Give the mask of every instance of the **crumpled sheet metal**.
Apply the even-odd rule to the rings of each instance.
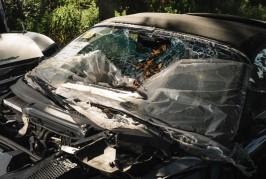
[[[227,149],[221,145],[211,145],[207,139],[217,141],[226,146],[230,144],[237,131],[243,108],[249,76],[250,67],[246,63],[240,62],[242,57],[225,48],[221,48],[211,43],[200,43],[194,39],[194,43],[187,41],[189,37],[182,36],[180,41],[172,40],[171,44],[178,51],[171,51],[171,47],[161,56],[167,58],[160,58],[154,59],[158,61],[169,58],[166,56],[173,56],[173,60],[167,62],[163,69],[139,85],[137,90],[144,94],[145,98],[129,94],[123,95],[117,95],[120,97],[105,96],[111,90],[112,92],[123,93],[123,91],[115,89],[117,87],[132,86],[135,78],[139,78],[140,73],[136,71],[135,66],[143,59],[143,55],[127,67],[127,58],[132,59],[135,55],[124,56],[126,61],[118,66],[116,61],[97,49],[84,55],[75,56],[61,61],[55,58],[45,61],[31,72],[29,74],[40,78],[47,82],[57,89],[54,91],[64,97],[75,106],[79,106],[75,109],[89,118],[94,114],[90,114],[85,111],[90,109],[89,103],[96,103],[143,116],[146,118],[153,118],[156,123],[167,123],[170,128],[189,132],[194,140],[194,143],[186,143],[186,140],[179,141],[184,149],[188,149],[193,153],[206,153],[214,151],[213,155],[237,166],[240,164],[229,156],[221,156],[225,153],[228,154]],[[87,86],[86,88],[101,86],[100,90],[106,90],[106,92],[94,94],[96,90],[80,90],[69,83]],[[200,135],[204,136],[206,140],[200,140]],[[180,138],[186,138],[186,134],[182,134]],[[123,72],[125,70],[130,77],[126,76]],[[108,84],[108,87],[103,87],[102,84]],[[28,77],[28,83],[33,86],[30,81]],[[249,160],[249,158],[244,156],[243,158]],[[243,174],[246,170],[242,168]],[[125,48],[129,47],[126,43]],[[123,36],[122,40],[126,40]],[[133,52],[129,49],[129,53]],[[102,117],[104,120],[108,118]]]
[[[134,79],[122,75],[121,71],[111,62],[107,58],[101,51],[94,51],[88,54],[76,56],[71,58],[59,65],[60,61],[53,59],[45,61],[39,66],[33,70],[30,74],[38,77],[46,81],[53,86],[57,88],[55,92],[67,98],[77,98],[81,101],[85,100],[89,102],[97,103],[105,105],[107,104],[114,108],[127,110],[163,121],[172,127],[201,134],[216,140],[224,144],[229,144],[236,134],[241,116],[245,99],[249,75],[249,66],[245,63],[233,61],[216,59],[188,59],[180,60],[172,64],[150,78],[137,89],[148,98],[142,100],[141,97],[132,95],[124,95],[116,97],[108,93],[112,92],[112,88],[103,89],[98,95],[97,90],[90,89],[89,84],[94,84],[98,85],[103,83],[113,87],[124,86],[132,86]],[[52,66],[55,60],[58,65]],[[68,81],[73,84],[67,85]],[[88,86],[86,87],[82,88],[82,85]],[[74,85],[76,83],[81,86]]]
[[[247,151],[243,149],[243,147],[236,143],[234,145],[231,150],[216,142],[202,135],[195,133],[184,131],[178,129],[168,130],[172,127],[166,127],[166,133],[168,133],[175,140],[180,144],[179,147],[185,151],[191,154],[208,160],[217,161],[222,161],[230,163],[240,170],[243,174],[249,177],[256,172],[256,167],[253,161],[250,157]]]
[[[70,76],[76,75],[68,65],[63,64],[64,70],[59,71],[60,77],[68,77],[53,86],[58,86],[55,92],[60,95],[66,97],[68,101],[72,103],[75,109],[99,125],[110,130],[117,127],[142,128],[142,126],[133,122],[133,120],[126,117],[115,116],[111,119],[99,109],[90,106],[91,102],[101,104],[123,110],[128,110],[134,113],[139,113],[143,115],[158,119],[169,124],[172,128],[181,129],[176,131],[191,131],[183,133],[178,137],[174,137],[180,144],[181,148],[193,154],[210,158],[210,160],[225,161],[231,163],[240,169],[245,175],[249,176],[252,172],[247,172],[248,169],[238,161],[230,157],[230,150],[218,143],[212,142],[211,138],[225,145],[235,136],[244,103],[249,71],[249,66],[241,62],[227,61],[216,59],[194,60],[196,59],[186,59],[177,62],[152,77],[138,89],[148,97],[144,100],[141,96],[131,92],[111,91],[118,94],[114,97],[114,95],[108,96],[110,92],[108,88],[102,88],[100,92],[94,89],[98,86],[66,83]],[[96,65],[94,70],[103,69],[99,63],[107,61],[98,57],[106,58],[99,52],[94,52],[85,56],[78,61],[77,58],[72,58],[69,63],[75,62],[78,65],[85,60],[96,59],[100,59],[89,64],[84,62],[81,69],[86,69],[85,65]],[[115,74],[119,74],[115,78],[110,75],[114,80],[121,81],[122,77],[120,71],[116,73],[110,62],[104,73],[108,75],[109,70]],[[41,77],[43,72],[47,72],[46,65],[36,68],[32,73]],[[241,157],[253,164],[243,151],[239,150],[236,157]],[[54,80],[52,75],[46,75],[46,81]],[[56,72],[49,69],[49,74]],[[77,98],[82,102],[75,102]],[[53,68],[58,71],[58,66]],[[67,75],[61,74],[64,71]],[[187,139],[192,138],[192,142]],[[99,70],[94,73],[98,74]]]

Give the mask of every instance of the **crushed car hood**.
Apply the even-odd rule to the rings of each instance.
[[[249,76],[249,67],[246,63],[213,59],[200,60],[192,59],[180,60],[171,65],[149,79],[136,90],[132,92],[113,87],[123,84],[127,86],[132,86],[133,80],[127,77],[121,75],[121,71],[112,64],[101,51],[95,51],[88,54],[70,58],[67,62],[63,62],[53,59],[44,62],[27,75],[34,75],[46,81],[55,88],[55,93],[64,97],[71,104],[79,106],[83,109],[87,109],[91,103],[99,104],[125,111],[129,111],[135,114],[142,116],[147,119],[152,118],[160,124],[179,129],[200,134],[216,140],[224,144],[228,144],[236,134],[244,103]],[[80,78],[80,83],[75,84],[68,81],[72,78]],[[28,77],[28,81],[34,88],[34,85]],[[85,112],[79,109],[80,112],[87,116]],[[105,86],[98,85],[102,83],[107,85]],[[86,76],[81,76],[82,72]],[[108,84],[113,86],[112,88]]]
[[[249,66],[243,62],[228,61],[217,59],[207,59],[203,60],[191,59],[180,60],[151,77],[135,91],[127,91],[116,88],[122,84],[128,86],[132,86],[132,79],[121,75],[121,71],[112,64],[101,51],[93,51],[92,53],[71,58],[64,62],[56,60],[56,58],[42,62],[43,63],[26,75],[26,79],[29,85],[36,89],[43,90],[32,79],[33,75],[47,82],[54,87],[54,93],[62,97],[77,111],[99,126],[109,130],[113,130],[117,128],[138,129],[145,129],[147,126],[137,122],[126,115],[109,115],[108,112],[91,105],[93,104],[101,105],[128,113],[161,128],[173,138],[181,144],[180,148],[190,153],[200,156],[205,156],[212,160],[223,161],[229,162],[236,166],[246,175],[250,175],[246,166],[242,162],[248,162],[251,167],[252,162],[243,150],[238,145],[234,145],[232,150],[227,148],[232,148],[232,141],[237,132],[244,104],[249,76]],[[72,83],[68,80],[75,78],[84,78],[80,83]],[[80,75],[76,70],[87,75],[86,77]],[[101,80],[97,81],[101,75],[105,76]]]

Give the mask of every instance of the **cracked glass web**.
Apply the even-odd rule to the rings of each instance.
[[[171,63],[175,62],[181,59],[202,59],[213,58],[240,61],[242,60],[238,54],[214,43],[208,42],[200,39],[178,34],[166,34],[162,31],[155,31],[138,34],[137,30],[105,28],[94,29],[95,33],[91,32],[87,32],[76,41],[87,41],[89,44],[84,47],[78,54],[84,54],[93,51],[98,50],[102,51],[111,62],[121,71],[124,76],[128,76],[137,80],[138,83],[142,83],[146,79],[152,76],[160,71]]]

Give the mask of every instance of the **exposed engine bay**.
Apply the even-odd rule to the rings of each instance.
[[[14,117],[19,118],[21,108],[24,104],[15,97],[11,97],[3,102],[9,107],[15,104],[20,104],[14,107],[12,112],[7,108],[4,114],[6,118],[10,117],[4,128],[9,139],[5,138],[10,143],[10,138],[15,141],[17,148],[9,149],[5,149],[3,159],[12,158],[8,166],[1,166],[1,174],[5,174],[18,168],[28,166],[35,162],[37,164],[28,169],[22,170],[14,175],[10,174],[4,175],[3,178],[15,177],[19,178],[22,174],[25,178],[58,178],[70,177],[74,175],[81,177],[96,177],[135,178],[139,177],[144,178],[176,177],[187,178],[202,178],[213,177],[219,174],[219,177],[229,177],[225,171],[235,172],[235,175],[240,175],[231,164],[224,165],[218,161],[214,161],[202,160],[202,158],[191,155],[189,148],[183,148],[175,141],[163,131],[155,126],[145,126],[140,124],[136,118],[133,122],[132,117],[109,108],[105,108],[101,106],[97,106],[97,110],[100,110],[110,116],[119,116],[120,127],[109,130],[103,129],[93,124],[88,123],[85,117],[77,112],[67,113],[61,110],[52,107],[48,105],[30,105],[23,108],[23,114],[19,122],[11,118]],[[1,149],[6,141],[1,138]],[[20,151],[13,155],[7,156],[14,151]],[[252,161],[249,165],[251,171],[253,167]],[[215,153],[215,149],[213,149],[213,157],[216,158]],[[182,140],[187,141],[191,140],[189,137]],[[14,114],[15,107],[19,112]],[[242,162],[240,157],[238,162]],[[17,130],[12,127],[16,126]],[[13,130],[13,134],[9,133]]]

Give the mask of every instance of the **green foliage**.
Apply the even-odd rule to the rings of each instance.
[[[23,19],[15,15],[19,13],[25,15],[25,26],[28,31],[33,31],[37,32],[42,33],[50,37],[54,40],[61,46],[65,45],[67,43],[76,36],[98,22],[98,8],[96,7],[96,3],[92,0],[28,0],[24,1],[24,6],[17,4],[21,0],[6,0],[8,22],[10,29],[15,30],[22,30],[20,23]]]
[[[126,10],[122,10],[124,11],[115,11],[115,15],[116,17],[119,16],[125,16],[126,14]]]
[[[152,11],[159,12],[177,13],[200,12],[226,14],[236,15],[245,17],[257,19],[266,20],[266,5],[265,1],[261,0],[226,0],[222,1],[210,0],[178,0],[180,1],[172,0],[160,0],[160,4],[154,0],[149,0],[152,8]]]
[[[81,12],[77,9],[75,5],[71,4],[67,5],[65,5],[58,8],[51,14],[51,28],[50,26],[52,38],[61,43],[62,43],[73,37],[73,34],[78,34],[80,31],[82,23],[81,20],[82,12]],[[56,36],[53,35],[56,34]]]
[[[69,41],[87,28],[92,26],[99,21],[99,7],[97,7],[98,0],[5,0],[6,10],[6,15],[8,19],[8,24],[11,30],[23,30],[20,22],[25,20],[25,25],[27,30],[42,33],[49,36],[55,40],[58,44],[63,45]],[[204,12],[237,15],[257,19],[266,20],[266,4],[265,0],[226,0],[222,1],[212,0],[115,0],[115,16],[117,16],[141,12],[160,12],[175,13]]]
[[[78,6],[75,4],[70,4],[70,3],[55,9],[51,15],[50,36],[59,43],[64,45],[66,43],[70,40],[74,38],[77,34],[79,34],[89,27],[93,26],[97,21],[98,23],[98,10],[95,4],[91,4],[90,8],[88,9],[82,9]]]
[[[250,17],[256,19],[266,20],[266,6],[261,6],[263,5],[259,4],[255,6],[250,6],[249,1],[247,1],[247,3],[242,5],[239,10],[238,14],[235,15],[240,15],[246,17]]]
[[[20,0],[6,0],[4,4],[5,4],[6,8],[5,10],[6,12],[6,16],[8,23],[10,29],[17,30],[22,30],[22,27],[20,22],[24,20],[24,16],[22,12],[22,2],[21,4]]]
[[[81,7],[81,5],[70,0],[66,0],[64,4],[63,3],[59,1],[60,6],[57,6],[52,12],[44,14],[42,24],[45,24],[45,27],[42,27],[43,30],[47,30],[43,32],[43,33],[47,34],[59,44],[64,45],[67,43],[76,36],[87,29],[87,28],[92,26],[96,23],[98,22],[98,8],[97,8],[95,3],[93,2],[90,4],[86,4],[84,1]]]

